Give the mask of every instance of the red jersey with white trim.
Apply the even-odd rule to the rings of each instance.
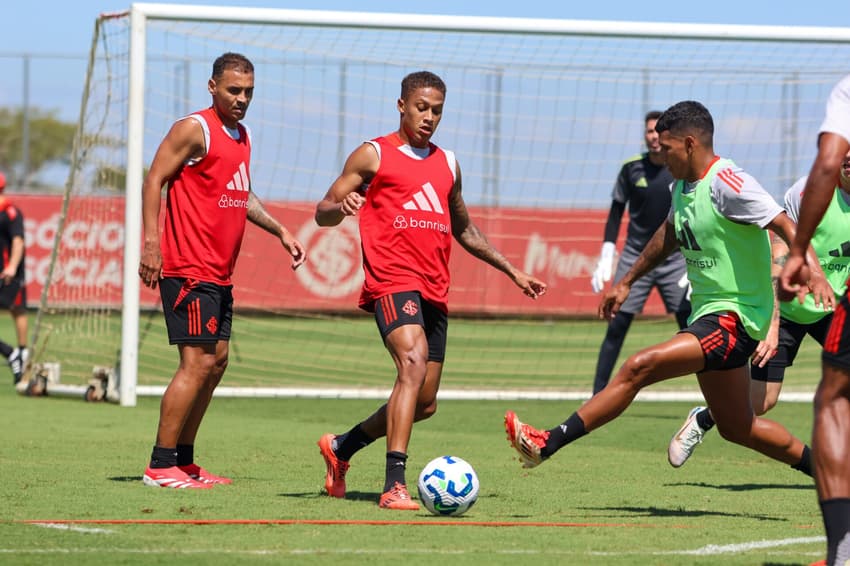
[[[182,119],[196,119],[203,127],[206,143],[206,155],[198,160],[185,163],[168,185],[164,232],[162,240],[163,276],[189,278],[229,286],[244,234],[250,183],[249,173],[251,144],[247,127],[238,124],[238,140],[230,134],[212,107]]]
[[[374,139],[371,143],[379,148],[380,164],[366,191],[366,200],[360,211],[360,231],[365,279],[359,303],[360,307],[370,312],[374,310],[374,301],[384,295],[405,291],[419,291],[423,298],[447,313],[447,298],[450,280],[448,267],[451,249],[452,234],[448,198],[454,184],[453,155],[430,143],[428,154],[420,159],[404,151],[404,143],[396,133]]]

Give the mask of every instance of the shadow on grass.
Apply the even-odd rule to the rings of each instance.
[[[703,517],[728,517],[754,519],[765,521],[787,522],[787,519],[766,515],[761,515],[746,513],[738,513],[691,509],[680,508],[638,507],[624,507],[612,506],[610,507],[581,507],[577,509],[588,511],[607,511],[621,513],[629,513],[635,516],[656,517],[680,517],[684,518]]]
[[[141,475],[127,476],[115,476],[107,478],[109,481],[120,482],[142,482],[142,475]]]
[[[344,500],[361,501],[369,501],[377,503],[382,493],[372,492],[346,491]],[[279,493],[279,497],[307,499],[328,498],[327,494],[323,491],[317,492],[313,491],[311,492],[301,492]]]
[[[714,484],[703,482],[680,482],[678,483],[668,483],[664,485],[667,487],[692,487],[707,488],[735,492],[741,492],[761,490],[774,489],[807,490],[815,490],[813,482],[811,485],[797,484],[762,483],[758,484],[754,483],[740,484]]]

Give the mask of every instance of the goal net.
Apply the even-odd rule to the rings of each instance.
[[[336,228],[317,228],[312,218],[314,207],[338,173],[347,155],[363,141],[398,128],[397,100],[403,75],[426,68],[440,75],[448,86],[445,113],[434,142],[456,152],[464,176],[464,197],[475,222],[515,265],[548,281],[549,293],[537,301],[526,300],[507,278],[455,247],[452,259],[451,319],[444,383],[446,389],[589,393],[605,324],[595,319],[598,299],[590,287],[615,178],[624,159],[642,151],[643,114],[689,98],[703,102],[716,118],[716,152],[733,159],[756,177],[777,199],[810,165],[828,91],[847,70],[850,48],[845,29],[791,28],[513,19],[134,4],[131,13],[100,17],[96,26],[65,200],[55,203],[55,246],[42,272],[33,362],[59,364],[62,384],[86,384],[95,366],[119,369],[122,404],[134,405],[137,393],[157,393],[169,382],[177,363],[176,349],[167,342],[158,294],[138,286],[141,181],[158,145],[175,119],[210,105],[206,85],[214,58],[227,50],[246,54],[255,64],[256,93],[245,121],[253,136],[252,188],[268,207],[308,248],[308,262],[294,274],[280,243],[250,224],[235,274],[235,317],[229,369],[223,384],[245,394],[346,394],[389,390],[394,371],[371,318],[355,308],[362,277],[356,219],[347,219]],[[621,356],[668,338],[676,328],[656,296],[633,326]],[[817,363],[814,349],[798,363]],[[668,387],[695,389],[692,381]],[[817,377],[799,384],[812,390]]]

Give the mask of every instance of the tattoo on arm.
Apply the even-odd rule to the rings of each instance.
[[[510,275],[512,268],[511,263],[497,250],[490,243],[486,237],[474,223],[470,221],[465,230],[458,235],[457,239],[464,249],[474,256],[482,260],[503,272]]]
[[[777,321],[780,317],[780,307],[778,297],[778,293],[780,284],[778,276],[771,276],[774,300],[774,305],[773,312],[772,321]],[[774,262],[780,265],[784,264],[787,256],[781,256],[776,258]]]
[[[247,217],[249,221],[266,231],[276,236],[279,236],[282,228],[279,222],[269,215],[258,198],[254,195],[253,191],[249,191],[247,211]]]

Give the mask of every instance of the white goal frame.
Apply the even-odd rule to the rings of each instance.
[[[350,28],[389,29],[491,33],[521,33],[535,35],[592,36],[669,39],[673,38],[750,41],[799,42],[826,42],[847,43],[847,28],[662,23],[650,22],[595,21],[400,14],[393,13],[342,12],[142,3],[133,3],[130,10],[130,35],[125,224],[120,372],[120,405],[136,406],[137,389],[140,306],[140,282],[137,272],[141,246],[141,225],[144,130],[146,43],[147,23],[152,20],[176,20],[210,22],[293,24]]]

